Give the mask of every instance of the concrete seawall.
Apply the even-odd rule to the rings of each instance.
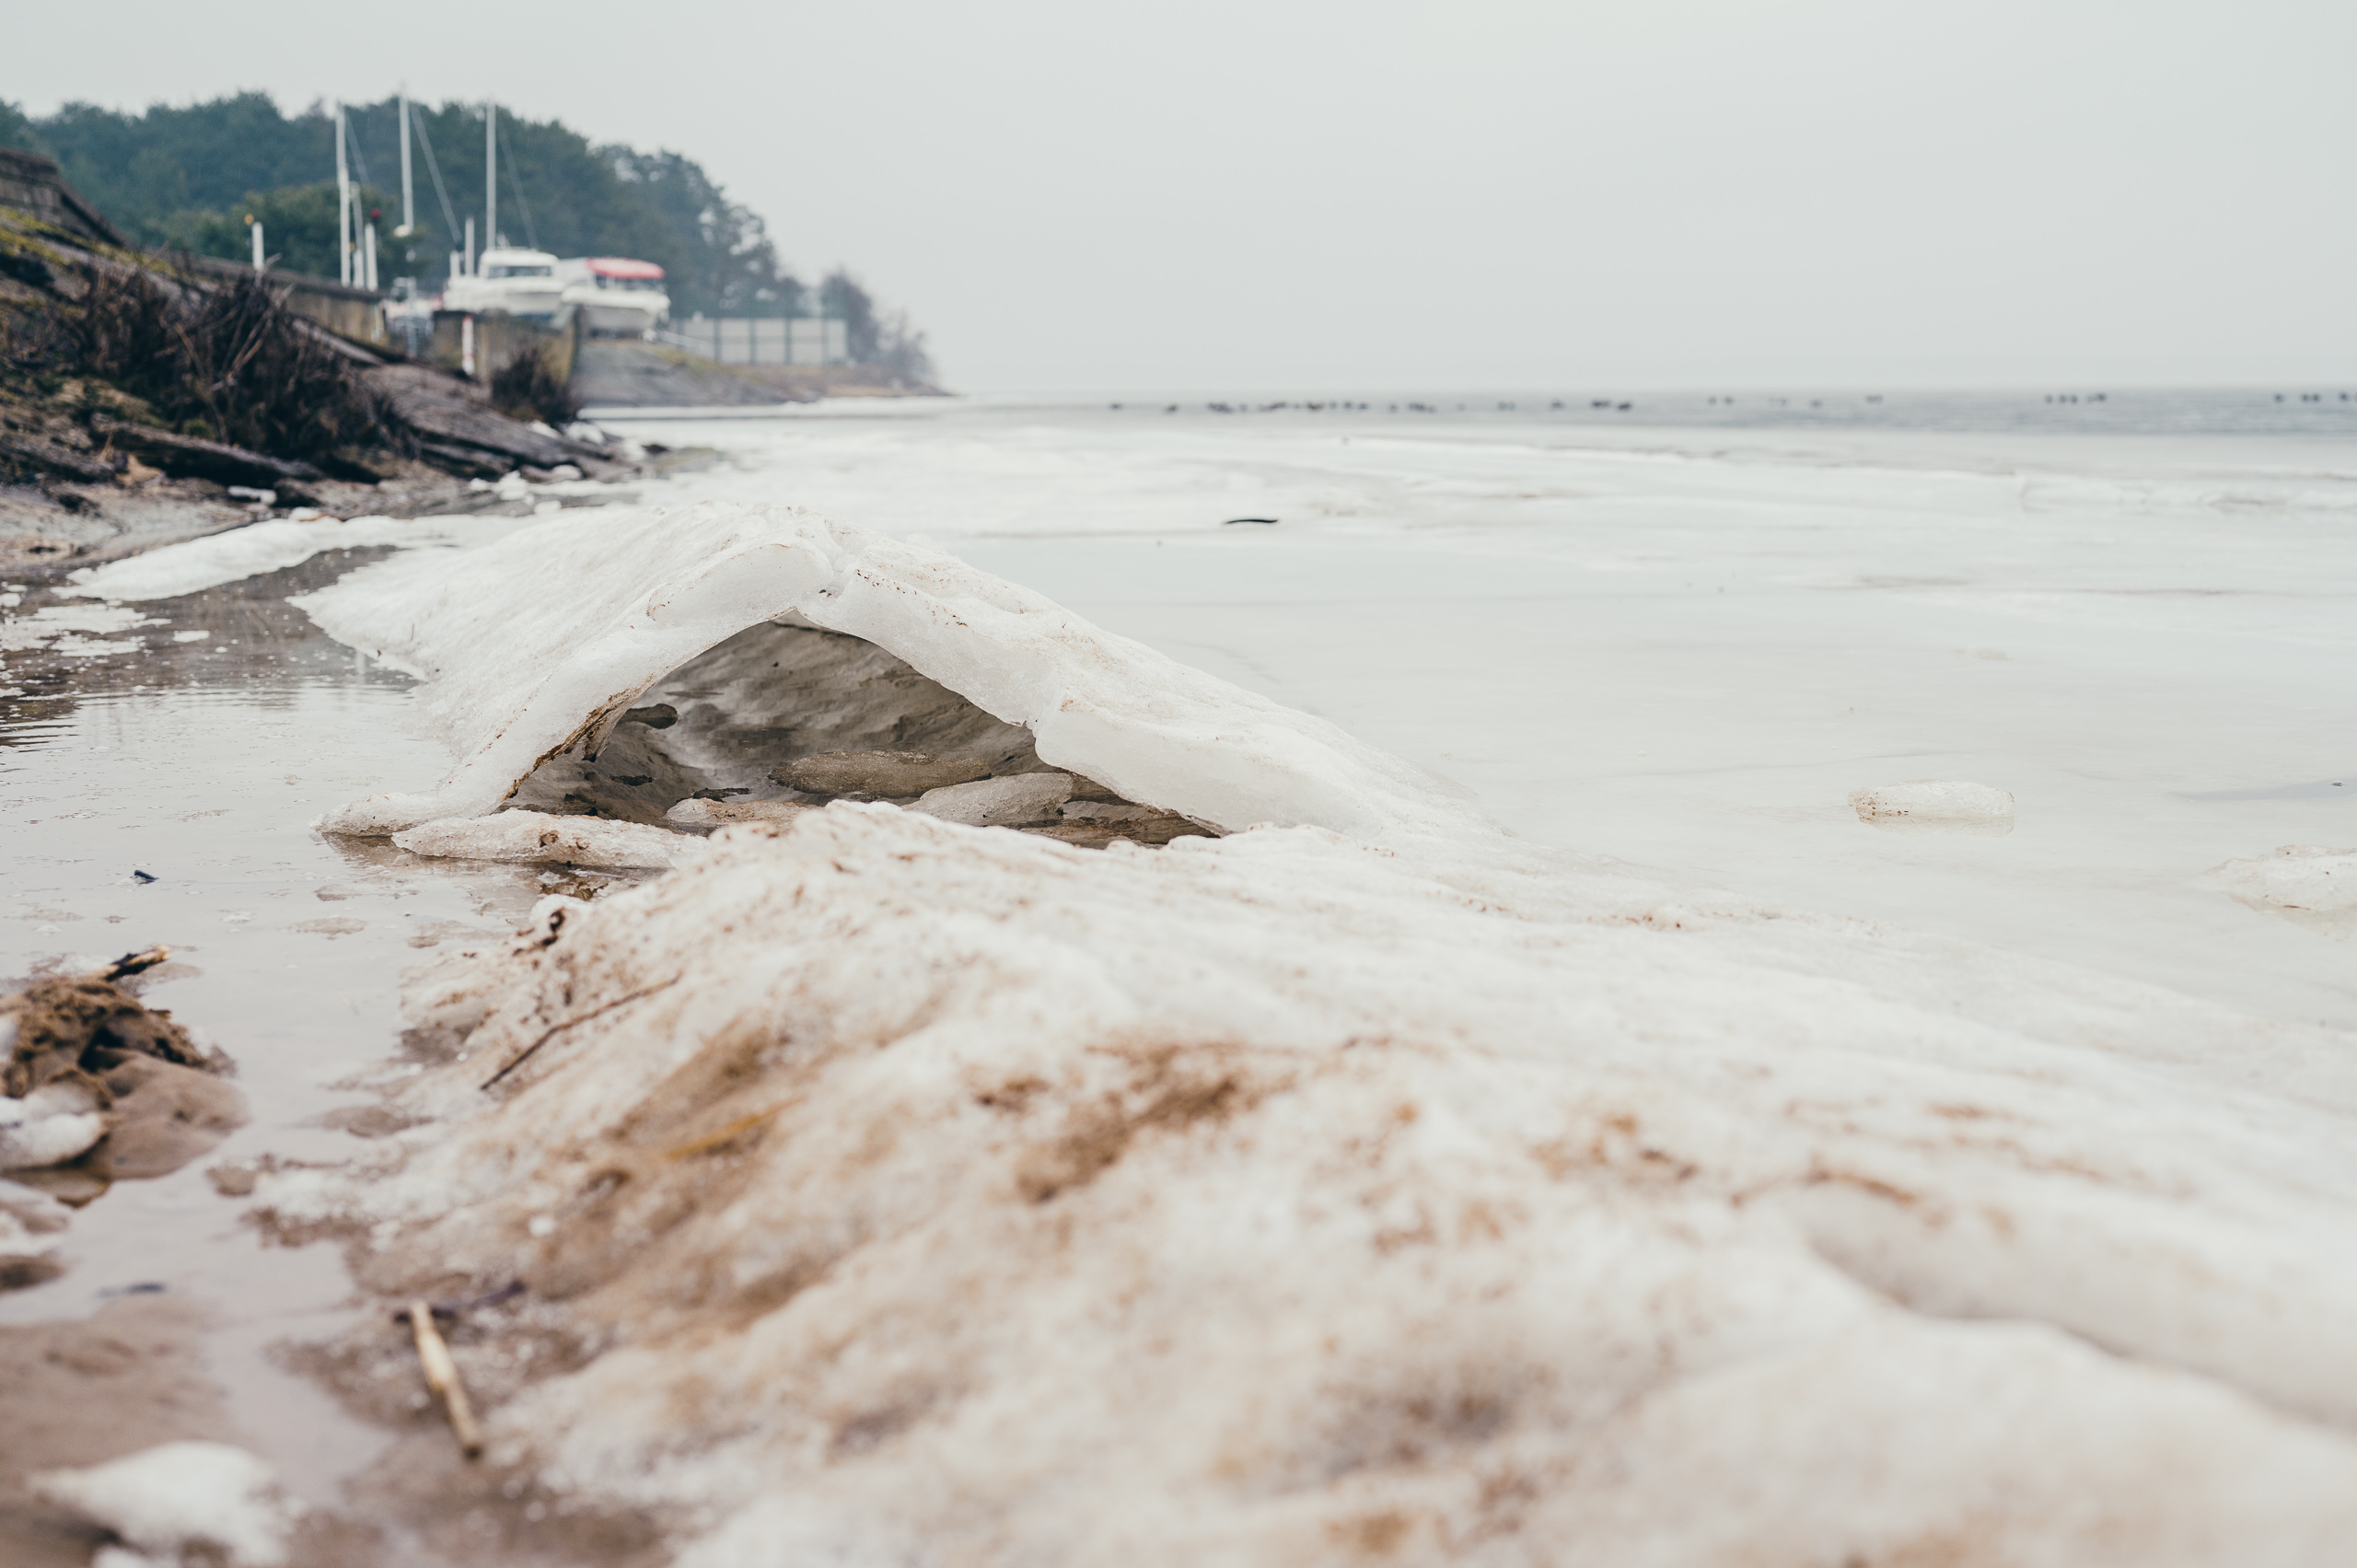
[[[828,397],[900,397],[941,395],[941,388],[905,378],[877,366],[725,366],[663,345],[631,340],[583,339],[574,364],[570,390],[586,406],[594,408],[706,406],[740,406],[813,401]]]

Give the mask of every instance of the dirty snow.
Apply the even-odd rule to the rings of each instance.
[[[360,1174],[280,1173],[261,1189],[284,1214],[371,1222],[377,1289],[522,1282],[604,1353],[516,1390],[489,1412],[494,1459],[527,1463],[557,1493],[681,1511],[685,1564],[1427,1560],[1617,1564],[1905,1560],[2073,1563],[2321,1562],[2357,1528],[2357,1067],[2337,1030],[2253,1017],[2061,965],[1720,895],[1701,900],[1508,838],[1436,780],[929,550],[785,507],[709,505],[573,524],[563,553],[527,530],[481,551],[380,563],[308,601],[337,635],[435,675],[418,700],[463,760],[437,792],[357,802],[329,820],[362,831],[459,804],[486,813],[545,761],[621,722],[670,668],[796,621],[862,638],[1035,739],[1040,761],[1235,832],[1097,854],[877,802],[720,828],[665,879],[589,903],[550,898],[523,936],[421,978],[412,1021],[454,1053],[397,1093],[420,1121]],[[706,692],[794,689],[796,671],[742,657]],[[513,811],[414,830],[539,834],[552,819]],[[1020,773],[939,792],[1060,789],[1072,775]]]
[[[2325,913],[2357,912],[2357,849],[2334,850],[2312,846],[2284,845],[2270,856],[2228,862],[2214,870],[2214,879],[2228,892],[2246,902],[2282,909]]]
[[[0,1097],[0,1171],[57,1165],[83,1154],[95,1145],[108,1130],[107,1119],[95,1109],[87,1088],[73,1083],[46,1086],[21,1099]]]
[[[1863,821],[1878,822],[2010,824],[2015,805],[2012,793],[1982,784],[1950,781],[1915,780],[1905,783],[1859,790],[1849,796],[1849,803]]]
[[[238,1447],[216,1442],[178,1440],[91,1468],[40,1472],[29,1479],[34,1493],[112,1531],[134,1551],[157,1565],[222,1562],[229,1568],[278,1568],[287,1561],[286,1541],[293,1513],[280,1492],[275,1470],[267,1462]]]
[[[418,1024],[470,1029],[459,1059],[412,1082],[404,1109],[438,1119],[379,1180],[279,1177],[264,1192],[293,1214],[359,1212],[389,1237],[375,1283],[520,1278],[610,1350],[493,1411],[493,1455],[529,1462],[560,1494],[693,1507],[715,1521],[686,1562],[1342,1561],[1380,1541],[1428,1561],[1580,1562],[1880,1560],[1969,1540],[1961,1562],[2317,1562],[2357,1525],[2357,1162],[2349,1152],[2357,1074],[2330,1031],[2269,1026],[2053,966],[1740,903],[1700,909],[1481,840],[1443,853],[1380,848],[1307,826],[1095,854],[875,806],[835,806],[780,830],[726,828],[688,869],[593,904],[553,899],[508,950],[441,969],[419,997]]]

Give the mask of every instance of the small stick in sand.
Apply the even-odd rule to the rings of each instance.
[[[432,1307],[421,1299],[412,1301],[408,1313],[418,1353],[429,1388],[442,1402],[464,1456],[470,1460],[479,1457],[482,1447],[482,1436],[454,1361],[435,1323]]]

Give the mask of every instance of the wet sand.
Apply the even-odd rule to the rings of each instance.
[[[58,1418],[19,1423],[0,1469],[1,1560],[87,1563],[92,1536],[23,1499],[23,1469],[92,1463],[186,1435],[233,1441],[275,1464],[292,1494],[318,1512],[321,1562],[479,1562],[482,1534],[525,1506],[460,1463],[438,1416],[409,1408],[423,1395],[406,1330],[358,1295],[335,1246],[285,1247],[245,1222],[238,1173],[258,1159],[343,1161],[377,1130],[366,1082],[399,1049],[395,993],[401,972],[442,945],[501,936],[546,889],[539,869],[419,861],[383,845],[320,838],[306,825],[322,808],[398,772],[430,779],[445,765],[440,749],[401,729],[400,702],[412,682],[330,642],[284,598],[331,580],[371,552],[347,552],[250,581],[143,607],[151,624],[83,642],[113,645],[98,652],[14,649],[0,667],[0,794],[18,833],[0,915],[0,975],[86,969],[136,947],[169,944],[173,961],[142,979],[143,997],[232,1057],[251,1118],[211,1154],[156,1180],[118,1181],[81,1205],[56,1249],[57,1278],[0,1296],[0,1365],[9,1369],[6,1409],[57,1409]],[[286,1349],[355,1336],[391,1357],[364,1415]],[[354,1527],[343,1484],[386,1457],[398,1460],[367,1487],[369,1529]],[[24,576],[22,615],[59,601]],[[452,1506],[487,1488],[493,1513]]]

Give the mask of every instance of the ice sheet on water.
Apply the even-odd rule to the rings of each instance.
[[[410,547],[479,541],[514,526],[506,520],[457,517],[406,519],[369,516],[343,519],[329,517],[256,523],[73,573],[60,593],[128,602],[140,602],[177,597],[296,565],[322,552],[385,545]]]
[[[0,617],[0,651],[18,651],[45,646],[63,654],[108,654],[136,651],[138,645],[100,640],[106,635],[154,623],[140,611],[118,605],[48,605],[25,615]]]
[[[2326,1562],[2357,1527],[2357,1073],[2331,1031],[2256,1023],[2165,993],[1978,948],[1736,903],[1701,909],[1533,854],[1340,733],[1100,633],[1051,603],[926,552],[784,508],[708,507],[649,523],[374,566],[311,601],[330,628],[434,672],[423,701],[466,759],[436,796],[364,802],[345,819],[380,823],[460,800],[487,811],[545,760],[609,730],[700,735],[681,667],[728,647],[722,686],[796,691],[784,652],[857,637],[929,682],[898,688],[926,724],[970,724],[939,691],[1033,734],[1038,761],[1248,832],[1096,854],[874,803],[721,827],[670,877],[591,903],[546,900],[527,934],[421,980],[413,1021],[455,1053],[398,1091],[418,1121],[377,1176],[281,1173],[263,1191],[280,1211],[379,1221],[370,1277],[390,1290],[517,1279],[604,1353],[519,1389],[493,1414],[493,1445],[555,1489],[684,1511],[688,1564],[899,1560],[955,1540],[977,1562],[1632,1561]],[[886,672],[841,649],[815,692],[874,692]],[[744,732],[793,741],[792,700]]]

